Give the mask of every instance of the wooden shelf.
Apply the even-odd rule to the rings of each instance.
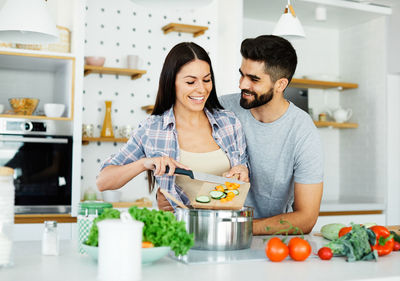
[[[108,74],[121,75],[131,76],[131,79],[134,80],[139,78],[143,75],[147,73],[147,71],[143,70],[131,69],[121,68],[101,67],[99,66],[85,65],[84,70],[84,76],[86,76],[92,73],[104,74]]]
[[[357,128],[358,126],[358,124],[356,123],[341,123],[325,121],[314,121],[315,125],[319,128],[326,127],[340,128],[342,129],[349,128]]]
[[[33,119],[58,120],[71,121],[72,119],[73,118],[63,117],[51,117],[43,116],[29,115],[25,115],[7,114],[0,114],[0,118],[4,117],[5,118],[20,118],[29,119]]]
[[[146,111],[147,114],[151,114],[154,108],[154,105],[149,105],[145,106],[142,106],[141,109]]]
[[[207,29],[208,31],[208,27],[204,26],[192,25],[183,24],[175,23],[170,23],[170,24],[163,26],[162,29],[164,32],[164,34],[167,34],[174,31],[175,32],[179,32],[192,33],[194,38],[204,34]]]
[[[315,88],[324,89],[337,88],[340,90],[354,89],[358,88],[358,84],[353,83],[341,82],[334,82],[326,81],[314,80],[304,79],[292,78],[291,83],[290,82],[289,87],[308,88]]]
[[[128,140],[128,138],[119,138],[101,137],[82,137],[82,143],[83,145],[87,145],[90,142],[127,142]]]
[[[76,223],[78,218],[74,217],[73,217],[69,214],[16,214],[14,217],[14,223],[16,224],[31,223],[42,223],[45,221],[56,221],[59,223]]]

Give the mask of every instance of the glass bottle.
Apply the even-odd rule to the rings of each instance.
[[[45,255],[59,255],[59,240],[57,228],[57,222],[55,221],[45,221],[44,224],[45,227],[43,232],[42,243],[42,254]]]
[[[111,115],[111,111],[112,101],[105,101],[106,110],[101,133],[101,137],[114,137],[113,129],[112,124]]]

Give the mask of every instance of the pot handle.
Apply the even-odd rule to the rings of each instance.
[[[220,222],[229,222],[233,223],[238,222],[248,222],[250,217],[235,217],[233,218],[222,218],[221,217]]]

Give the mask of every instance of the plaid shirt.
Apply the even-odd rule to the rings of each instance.
[[[120,149],[118,153],[108,158],[103,164],[101,168],[102,169],[109,165],[124,165],[138,160],[144,157],[152,158],[155,157],[168,156],[179,161],[179,148],[174,113],[172,108],[161,115],[152,115],[140,123],[126,144]],[[231,167],[242,164],[248,166],[245,139],[243,130],[240,122],[232,112],[224,110],[214,110],[213,115],[205,108],[204,110],[212,127],[212,135],[215,141],[218,145],[227,155],[229,159]],[[187,206],[190,202],[180,187],[175,184],[175,176],[162,175],[164,176],[156,176],[156,181],[161,188],[166,190],[179,200],[180,199]],[[176,204],[170,201],[171,205],[175,208]]]

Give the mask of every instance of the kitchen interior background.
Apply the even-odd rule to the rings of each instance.
[[[103,0],[70,1],[66,0],[53,0],[48,2],[59,25],[68,27],[72,32],[72,52],[77,62],[75,83],[74,146],[74,204],[83,197],[84,192],[90,187],[95,189],[95,179],[102,161],[121,147],[121,143],[92,143],[80,147],[81,124],[95,124],[95,136],[99,136],[104,116],[104,100],[112,100],[112,117],[115,133],[118,137],[118,127],[129,124],[135,126],[148,115],[140,107],[154,103],[159,75],[165,56],[173,45],[182,41],[192,41],[201,45],[209,52],[213,62],[218,93],[223,94],[237,92],[241,57],[239,51],[241,41],[245,38],[271,33],[281,11],[274,18],[255,16],[251,12],[251,4],[256,5],[259,11],[268,11],[268,7],[279,5],[283,7],[284,1],[215,0],[208,6],[194,10],[180,9],[146,8],[127,0],[107,1]],[[319,128],[325,151],[325,172],[323,205],[341,203],[366,203],[377,208],[384,209],[395,219],[400,211],[392,199],[399,194],[397,184],[400,180],[398,170],[400,166],[398,140],[400,140],[397,122],[400,118],[397,109],[400,78],[396,74],[400,73],[399,55],[395,48],[400,46],[400,40],[391,35],[400,21],[376,14],[365,21],[355,20],[368,13],[353,10],[353,19],[345,25],[327,27],[316,22],[312,24],[303,24],[307,38],[291,41],[298,52],[299,62],[295,77],[326,74],[337,78],[341,81],[360,84],[357,89],[344,91],[309,89],[309,107],[313,109],[313,118],[317,119],[318,113],[340,107],[353,109],[352,122],[358,123],[359,127],[355,129],[341,129]],[[125,76],[91,74],[83,78],[82,72],[83,56],[97,55],[106,57],[105,67],[126,67],[126,56],[130,54],[138,54],[142,60],[141,68],[148,72],[139,79],[133,80]],[[162,34],[161,27],[170,22],[203,25],[209,28],[204,35],[194,38],[191,34],[183,33]],[[144,173],[124,187],[122,200],[130,201],[147,195],[147,183]],[[293,5],[300,19],[308,20],[297,7],[305,4],[297,0]],[[393,13],[400,14],[398,5]]]

